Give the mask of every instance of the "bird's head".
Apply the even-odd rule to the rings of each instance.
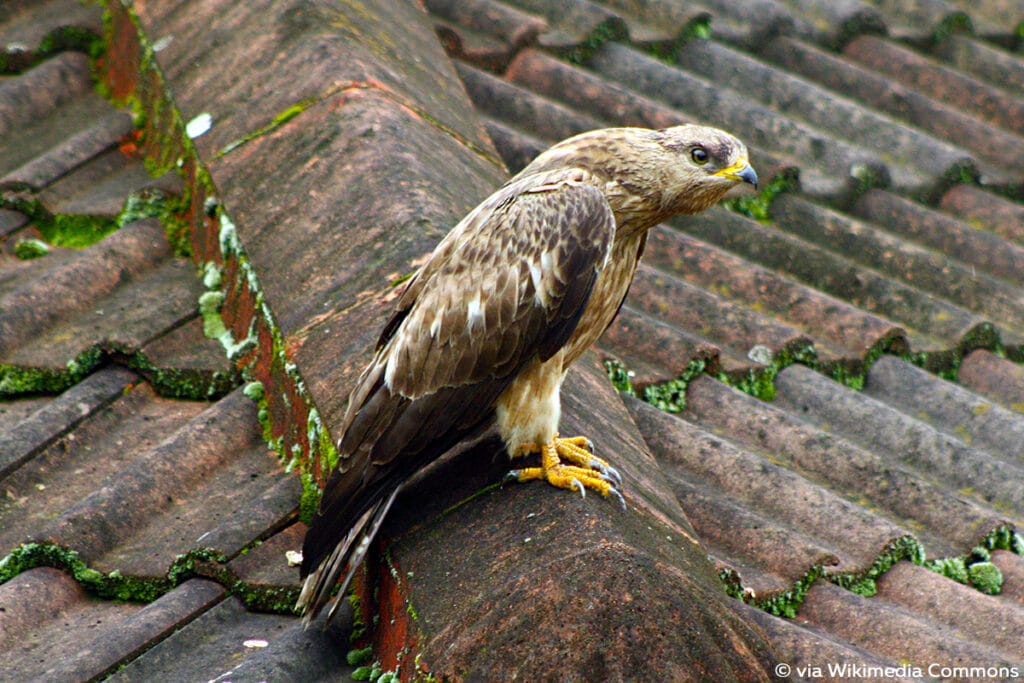
[[[731,188],[741,183],[748,183],[757,189],[758,177],[750,164],[746,145],[735,137],[719,129],[695,125],[682,125],[654,132],[656,142],[665,151],[655,155],[654,172],[662,174],[663,202],[670,213],[698,213],[717,203]]]
[[[613,128],[590,131],[565,140],[538,156],[520,175],[568,167],[583,168],[603,183],[603,189],[616,215],[620,230],[645,229],[673,215],[698,213],[714,205],[732,188],[741,182],[757,187],[758,177],[750,164],[746,146],[731,134],[714,128],[688,124],[657,130],[638,128]]]

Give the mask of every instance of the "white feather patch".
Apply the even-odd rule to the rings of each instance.
[[[534,298],[537,303],[546,307],[548,299],[546,288],[543,281],[543,273],[541,267],[534,263],[530,263],[529,267],[531,278],[535,291]]]
[[[541,268],[543,273],[548,276],[552,273],[553,267],[553,256],[551,251],[544,251],[541,255]]]
[[[467,308],[467,330],[472,332],[474,327],[478,326],[482,328],[484,324],[484,314],[482,308],[479,291],[468,303]]]
[[[434,319],[430,326],[429,330],[431,338],[436,338],[440,332],[445,311],[445,307],[442,306],[436,311]]]

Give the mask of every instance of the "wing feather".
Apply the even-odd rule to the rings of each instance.
[[[569,340],[587,304],[593,284],[607,260],[615,230],[614,215],[599,188],[587,183],[584,171],[569,169],[519,178],[506,185],[473,211],[440,243],[426,263],[408,283],[382,333],[375,358],[361,376],[351,395],[344,434],[338,445],[340,465],[332,474],[304,545],[302,574],[320,582],[304,594],[304,604],[315,615],[327,600],[333,586],[318,569],[327,557],[337,577],[353,551],[335,552],[339,543],[346,542],[349,548],[366,546],[353,540],[376,518],[372,512],[421,467],[491,422],[497,398],[524,364],[536,356],[548,360]]]

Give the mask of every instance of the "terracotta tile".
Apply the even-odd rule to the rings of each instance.
[[[978,188],[966,185],[952,187],[943,197],[939,205],[941,209],[959,217],[972,227],[990,232],[1019,246],[1024,246],[1024,207],[1018,202],[1011,201]]]
[[[86,94],[91,88],[91,82],[88,59],[84,54],[76,52],[65,52],[45,61],[17,77],[4,78],[0,83],[0,136],[10,141],[13,132]]]
[[[113,368],[93,374],[55,399],[44,401],[28,401],[30,408],[18,421],[6,422],[0,432],[0,477],[7,475],[54,441],[74,430],[81,421],[115,400],[137,380],[137,376],[132,372],[122,369]],[[4,403],[2,408],[6,414],[12,407],[12,403]]]
[[[1024,509],[1024,493],[1016,483],[1020,479],[1022,466],[1002,453],[992,453],[967,445],[961,440],[912,415],[908,415],[875,398],[843,389],[836,383],[800,366],[790,366],[778,375],[776,402],[807,420],[851,440],[867,450],[890,454],[895,461],[927,478],[942,481],[944,486],[981,505],[1004,511],[1012,518],[1019,517]],[[862,427],[869,421],[872,427],[869,431]],[[980,529],[982,535],[991,529]]]
[[[113,292],[126,278],[136,277],[167,259],[171,255],[162,228],[156,220],[146,220],[128,226],[112,234],[92,248],[82,252],[66,264],[61,265],[43,277],[22,283],[14,290],[7,293],[0,303],[0,352],[5,355],[18,345],[26,343],[41,333],[60,318],[89,309],[98,299]]]
[[[972,168],[974,163],[969,152],[879,115],[856,100],[836,95],[835,90],[848,95],[834,77],[829,78],[827,89],[713,40],[696,40],[688,42],[677,52],[679,67],[693,72],[722,89],[727,88],[755,101],[797,125],[806,127],[808,133],[832,137],[823,141],[829,151],[846,147],[871,155],[865,162],[885,166],[894,187],[905,193],[921,196],[936,195],[945,184],[944,179]],[[789,137],[790,133],[779,130],[779,134]],[[801,161],[814,159],[805,154]],[[802,56],[802,63],[810,61],[807,56]]]
[[[844,55],[899,82],[918,89],[936,99],[968,112],[994,125],[1019,134],[1024,134],[1024,102],[993,86],[978,81],[966,75],[949,68],[894,42],[874,36],[861,36],[850,42],[844,49]]]
[[[334,666],[325,669],[299,668],[302,659],[310,656],[294,645],[286,652],[281,652],[282,641],[304,638],[306,643],[322,639],[319,630],[304,630],[293,617],[249,612],[237,598],[229,597],[206,610],[130,661],[106,680],[123,682],[145,680],[210,680],[222,676],[235,680],[316,680],[316,673],[341,673],[346,644],[336,640],[315,648],[315,653]],[[252,660],[266,658],[272,651],[280,663],[277,671],[248,676],[253,667]]]
[[[325,632],[318,628],[306,629],[293,617],[255,613],[246,609],[237,598],[228,598],[199,615],[116,672],[107,680],[123,682],[166,679],[209,680],[219,677],[233,681],[316,680],[343,680],[356,669],[345,662],[345,656],[351,647],[344,632]]]
[[[838,355],[862,357],[868,349],[883,343],[899,346],[903,332],[893,323],[812,287],[801,284],[778,270],[763,267],[738,255],[675,229],[660,229],[651,233],[644,262],[684,278],[705,290],[719,293],[751,310],[786,322],[814,340],[820,356]],[[704,217],[705,221],[721,220],[727,224],[748,222],[730,215],[715,212]],[[789,336],[774,340],[774,346],[779,349],[794,338]]]
[[[976,159],[987,182],[1009,182],[1009,176],[1019,176],[1022,170],[1021,161],[1024,156],[1024,138],[973,117],[956,107],[937,101],[911,87],[903,86],[882,75],[808,44],[786,37],[780,37],[767,46],[765,53],[773,62],[822,86],[906,123],[933,136],[931,140],[918,135],[914,131],[895,128],[896,142],[879,134],[878,120],[854,129],[863,131],[865,144],[873,144],[882,153],[897,156],[901,147],[907,151],[902,162],[916,167],[926,160],[939,177],[953,177],[969,155]],[[947,151],[947,168],[941,168],[939,149],[954,140],[969,142],[969,150],[962,148],[959,152]],[[802,99],[799,108],[838,122],[838,118],[829,110],[821,111]],[[935,150],[930,155],[910,149],[912,144],[929,145]]]
[[[1024,664],[1021,647],[1024,630],[1024,608],[1000,597],[981,594],[974,588],[956,582],[928,569],[904,561],[896,564],[878,580],[877,599],[899,605],[920,615],[938,626],[948,626],[961,633],[970,633],[971,637],[998,652],[1008,661]]]
[[[762,224],[740,215],[719,211],[712,211],[700,217],[675,220],[675,224],[689,234],[766,268],[780,271],[791,278],[848,303],[874,316],[887,318],[908,330],[911,346],[918,349],[947,348],[985,322],[984,318],[930,295],[918,288],[892,280],[868,267],[855,263],[847,250],[836,253],[825,247],[813,244],[797,235],[792,235],[773,224]],[[813,231],[812,225],[799,223],[794,227]]]
[[[986,667],[1013,666],[1018,663],[1003,656],[999,651],[971,639],[956,629],[935,623],[926,617],[875,598],[864,598],[833,585],[819,582],[812,587],[797,622],[811,624],[855,645],[899,662],[907,662],[920,668],[926,677],[929,665],[935,665],[941,675],[941,667],[973,665]]]
[[[907,413],[935,425],[948,425],[947,430],[966,444],[983,450],[1024,467],[1024,454],[1018,450],[1024,436],[1024,418],[1020,414],[993,402],[958,385],[938,378],[927,372],[895,357],[881,357],[872,367],[865,389],[865,394],[881,399]],[[1006,375],[1002,375],[1002,381],[1008,384]]]
[[[682,416],[702,429],[727,436],[735,443],[797,473],[809,482],[816,483],[878,515],[878,528],[893,530],[893,524],[922,539],[931,558],[965,553],[984,535],[1005,521],[1001,514],[977,501],[972,501],[890,456],[887,451],[867,447],[831,424],[817,424],[792,407],[784,386],[779,389],[781,395],[771,402],[762,402],[710,378],[701,378],[692,384],[687,395],[687,409]],[[861,554],[859,562],[871,562],[879,548],[859,537],[850,537],[838,547]],[[833,403],[842,398],[856,399],[855,392],[835,387]],[[877,416],[870,424],[870,431],[880,431],[884,426]],[[958,524],[952,527],[947,522],[957,518]]]
[[[958,252],[940,254],[879,230],[872,225],[858,221],[836,211],[791,195],[783,195],[771,206],[774,223],[788,232],[841,253],[897,282],[901,282],[993,321],[1002,321],[1011,329],[1017,328],[1015,321],[1024,318],[1024,303],[1019,286],[989,276],[957,259]]]
[[[965,356],[959,370],[958,381],[973,391],[993,399],[1019,413],[1024,412],[1024,368],[1017,364],[988,351],[979,349]]]

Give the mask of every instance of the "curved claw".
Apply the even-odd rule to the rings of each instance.
[[[595,458],[588,463],[590,467],[599,471],[604,479],[616,486],[621,486],[623,482],[622,476],[617,469]]]
[[[571,483],[574,487],[578,488],[582,498],[586,498],[586,491],[584,485],[577,478],[573,478]]]
[[[624,498],[617,488],[616,489],[614,486],[609,489],[608,494],[610,496],[615,496],[618,500],[624,512],[628,509]]]
[[[516,482],[520,481],[521,470],[513,469],[506,473],[503,478],[501,482],[502,485],[512,482]]]

